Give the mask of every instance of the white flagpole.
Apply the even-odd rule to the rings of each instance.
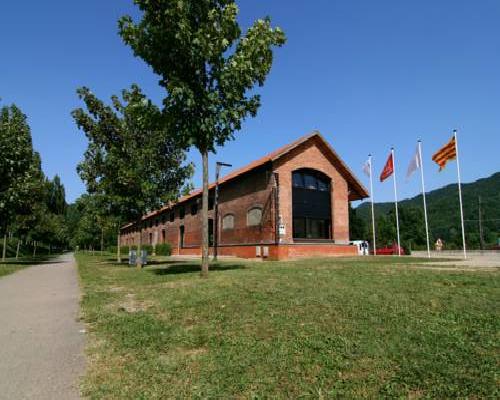
[[[370,191],[371,203],[372,219],[373,241],[373,245],[374,253],[375,257],[377,255],[376,236],[375,217],[374,204],[373,183],[373,175],[372,160],[372,156],[370,153],[369,157],[370,175]]]
[[[399,221],[398,200],[397,188],[396,173],[396,166],[395,153],[394,148],[391,148],[392,157],[393,163],[393,175],[395,198],[396,221],[397,225],[397,229],[398,251],[398,256],[401,257],[401,252],[400,231]]]
[[[459,194],[460,206],[461,222],[463,245],[464,258],[467,259],[467,254],[465,234],[464,216],[463,209],[462,191],[461,184],[460,162],[459,161],[459,150],[458,145],[457,130],[453,130],[455,141],[455,142],[457,157],[457,164],[458,180]]]
[[[419,159],[421,174],[422,189],[424,208],[425,226],[426,230],[427,248],[428,258],[431,258],[430,247],[430,240],[428,220],[427,206],[426,197],[425,185],[424,172],[423,160],[422,149],[422,143],[419,139],[418,144]]]

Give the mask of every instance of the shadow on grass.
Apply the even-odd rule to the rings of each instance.
[[[63,263],[64,261],[47,258],[42,258],[36,259],[30,258],[28,259],[25,258],[21,259],[17,259],[19,260],[12,259],[8,259],[4,262],[0,261],[0,264],[5,265],[35,265],[54,264]]]
[[[199,273],[201,270],[201,265],[198,263],[189,263],[178,261],[169,261],[158,264],[168,265],[164,268],[146,269],[147,272],[157,275],[173,275],[182,274]],[[209,271],[214,272],[220,272],[234,270],[246,269],[247,266],[240,264],[214,264],[209,266]]]

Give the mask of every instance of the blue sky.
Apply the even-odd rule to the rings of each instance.
[[[377,176],[383,167],[391,146],[396,148],[400,196],[406,198],[419,193],[419,181],[416,176],[410,183],[404,183],[404,175],[418,138],[423,139],[428,190],[456,181],[455,164],[440,174],[430,160],[431,153],[449,140],[454,128],[459,129],[464,181],[471,181],[500,171],[500,0],[426,0],[412,1],[390,0],[309,0],[240,0],[240,23],[246,28],[256,18],[267,15],[287,33],[288,41],[285,47],[276,51],[274,67],[261,93],[263,104],[256,119],[248,120],[234,142],[229,143],[210,161],[221,160],[239,167],[315,129],[320,130],[363,182],[367,184],[361,168],[369,153],[373,153]],[[75,93],[77,86],[88,85],[99,97],[107,99],[135,81],[156,101],[160,103],[163,93],[157,84],[158,79],[142,61],[134,58],[117,34],[117,19],[124,14],[138,15],[131,0],[39,1],[18,0],[0,5],[0,35],[2,42],[0,57],[0,104],[17,103],[29,117],[36,149],[41,152],[45,174],[62,176],[70,202],[86,190],[74,170],[86,147],[85,137],[76,127],[70,116],[71,110],[80,105]],[[375,185],[376,201],[390,201],[393,195],[391,182]],[[194,184],[199,187],[201,181],[200,156],[194,150],[189,157],[197,166]]]

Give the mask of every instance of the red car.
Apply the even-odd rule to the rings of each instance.
[[[399,255],[398,248],[398,246],[396,244],[392,246],[388,246],[383,248],[377,249],[376,255],[387,256],[395,255]],[[401,255],[406,255],[406,254],[403,248],[401,246]]]

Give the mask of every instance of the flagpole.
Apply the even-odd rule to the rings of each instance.
[[[393,161],[393,179],[394,183],[395,203],[396,219],[397,229],[398,251],[398,256],[401,257],[401,252],[400,231],[399,221],[398,200],[397,190],[396,171],[396,166],[395,153],[394,148],[391,148],[392,157]]]
[[[424,172],[423,160],[422,149],[422,143],[420,139],[418,142],[419,156],[421,175],[422,189],[424,208],[425,225],[426,231],[427,248],[428,258],[431,258],[430,247],[430,240],[428,220],[427,204],[426,197],[425,185]]]
[[[460,168],[459,153],[457,133],[457,129],[453,131],[454,134],[455,142],[457,157],[456,156],[457,164],[458,179],[459,195],[460,205],[461,223],[463,243],[464,258],[467,259],[467,254],[465,234],[464,215],[463,210],[463,206],[461,178]]]
[[[375,215],[374,206],[373,183],[373,177],[372,160],[372,156],[370,153],[369,157],[370,173],[370,189],[371,203],[372,219],[373,241],[373,245],[374,253],[375,257],[377,255],[376,238]]]

